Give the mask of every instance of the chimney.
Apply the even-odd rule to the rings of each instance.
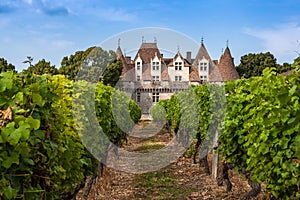
[[[125,57],[126,63],[130,63],[131,61],[131,56],[127,56]]]
[[[191,63],[191,51],[187,51],[186,54],[186,58],[189,63]]]

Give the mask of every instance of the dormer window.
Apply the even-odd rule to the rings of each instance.
[[[152,62],[152,70],[159,70],[159,62]]]
[[[182,62],[175,62],[174,66],[175,64],[175,70],[182,70]]]
[[[136,64],[137,70],[140,70],[141,68],[141,62],[137,62]]]
[[[199,63],[200,67],[200,71],[207,71],[208,67],[208,63],[206,62],[201,62]]]

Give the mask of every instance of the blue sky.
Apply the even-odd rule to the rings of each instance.
[[[73,54],[79,50],[84,50],[91,46],[97,45],[116,34],[133,29],[148,27],[160,27],[178,31],[193,39],[199,44],[203,35],[204,42],[212,58],[217,60],[220,56],[222,48],[226,48],[226,40],[229,40],[229,45],[232,54],[235,58],[235,63],[239,64],[240,56],[250,53],[256,53],[270,51],[277,59],[279,63],[292,62],[297,56],[296,51],[300,52],[300,46],[297,41],[300,41],[300,0],[219,0],[176,0],[172,1],[162,0],[130,0],[124,1],[114,0],[1,0],[0,5],[0,55],[16,66],[18,70],[28,66],[22,63],[28,55],[34,57],[34,63],[43,58],[59,67],[63,57]],[[120,46],[126,48],[123,37]],[[170,41],[172,48],[178,45]],[[137,36],[137,40],[141,41],[141,36]],[[117,48],[117,40],[114,48]],[[194,55],[197,53],[192,49]],[[160,42],[158,37],[158,47]]]

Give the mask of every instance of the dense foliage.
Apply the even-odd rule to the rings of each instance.
[[[196,136],[197,140],[197,146],[199,146],[201,142],[205,140],[206,145],[204,149],[202,149],[202,153],[201,157],[205,156],[212,144],[213,137],[215,132],[221,128],[219,125],[224,116],[225,101],[224,90],[222,86],[214,85],[203,85],[201,86],[191,86],[191,92],[196,96],[192,99],[190,94],[185,92],[180,92],[174,95],[169,99],[159,101],[157,105],[151,108],[151,114],[154,120],[161,121],[166,121],[167,126],[169,127],[172,134],[176,133],[180,128],[184,119],[188,119],[184,126],[187,126],[186,123],[189,124],[188,127],[196,127],[194,136]],[[191,116],[185,111],[191,108],[197,111],[198,115]],[[190,99],[185,103],[180,99],[185,99],[186,98]],[[164,116],[164,112],[161,108],[162,106],[165,110],[166,114]],[[209,132],[211,134],[206,134]]]
[[[265,183],[268,189],[277,197],[290,198],[293,196],[300,196],[299,185],[300,187],[300,165],[299,161],[300,157],[300,136],[299,132],[300,128],[300,106],[299,102],[300,96],[300,80],[299,73],[292,74],[287,77],[280,75],[276,76],[276,72],[266,69],[263,77],[254,77],[250,79],[243,79],[226,83],[226,88],[229,95],[227,99],[227,109],[223,132],[219,140],[221,143],[220,150],[230,163],[233,163],[240,170],[244,168],[252,173],[252,180]]]
[[[45,59],[41,59],[43,60],[39,60],[35,65],[30,64],[30,66],[25,70],[22,71],[25,73],[33,73],[37,75],[49,74],[54,75],[58,74],[58,69],[53,65],[51,65],[51,63],[46,61]]]
[[[113,87],[116,85],[119,80],[120,77],[123,69],[123,66],[121,61],[116,61],[108,65],[108,66],[105,71],[104,71],[102,80],[105,85],[109,85]]]
[[[8,63],[6,59],[2,58],[0,58],[0,73],[10,71],[15,71],[15,66],[10,63]]]
[[[281,75],[277,75],[275,69],[268,68],[264,70],[263,76],[255,77],[227,82],[225,86],[226,91],[226,95],[220,86],[206,85],[193,87],[198,99],[199,123],[197,134],[198,141],[205,140],[206,144],[211,144],[212,139],[208,133],[212,133],[223,128],[219,140],[220,144],[219,149],[220,153],[226,158],[228,162],[234,164],[238,170],[245,170],[251,173],[251,180],[265,184],[275,197],[280,197],[286,199],[300,196],[300,136],[299,132],[300,128],[300,92],[299,59],[296,59],[294,65],[296,68],[293,73],[286,77]],[[182,93],[178,93],[168,100],[161,101],[151,109],[154,120],[161,120],[165,117],[169,126],[173,132],[180,127],[182,111],[186,109],[179,104],[178,96]],[[164,106],[166,115],[164,113],[159,106]],[[225,109],[225,103],[227,104],[226,109],[226,115],[224,121]],[[226,97],[226,103],[222,97]]]
[[[75,128],[72,110],[72,98],[76,100],[76,96],[73,95],[74,83],[61,75],[51,76],[49,75],[37,76],[30,74],[14,74],[10,72],[0,74],[0,110],[5,110],[11,106],[12,108],[12,117],[0,131],[0,195],[1,199],[12,199],[16,198],[33,199],[61,199],[64,193],[73,193],[77,184],[78,186],[86,176],[95,173],[97,162],[85,148],[80,139]],[[101,99],[101,102],[95,101],[96,113],[100,124],[106,123],[105,130],[109,138],[119,141],[120,131],[115,136],[115,128],[116,124],[111,124],[112,118],[111,110],[112,105],[110,101],[113,89],[109,87],[99,84],[97,87],[96,99]],[[129,108],[136,122],[140,114],[140,108],[127,98],[131,105]],[[126,95],[119,92],[121,97]],[[82,81],[82,85],[87,84]]]
[[[74,80],[80,76],[83,78],[90,77],[88,78],[94,79],[98,81],[100,77],[99,76],[104,72],[105,68],[115,60],[116,60],[116,55],[114,51],[106,51],[99,47],[91,47],[84,51],[79,51],[72,55],[64,57],[61,62],[61,66],[59,70],[59,74],[61,74],[65,75],[68,79],[73,80]],[[97,77],[93,77],[93,75],[97,75]]]
[[[261,76],[264,69],[267,68],[276,68],[276,72],[278,73],[282,73],[290,70],[293,69],[292,65],[288,63],[283,63],[282,65],[278,64],[276,59],[273,54],[269,53],[271,52],[267,52],[265,53],[260,53],[256,54],[254,53],[250,53],[241,57],[240,62],[240,64],[236,67],[237,71],[241,77],[249,78],[255,76]]]

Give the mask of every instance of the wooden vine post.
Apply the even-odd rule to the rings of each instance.
[[[219,155],[220,154],[216,153],[216,148],[218,145],[218,140],[219,134],[218,130],[216,130],[213,140],[213,147],[212,164],[212,177],[213,179],[217,179],[218,175],[218,169]]]

